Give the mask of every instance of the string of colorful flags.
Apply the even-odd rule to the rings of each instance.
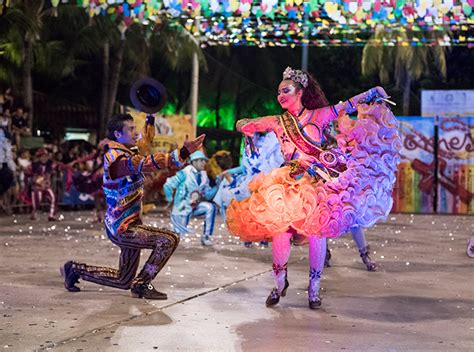
[[[170,21],[180,22],[205,45],[256,45],[260,46],[333,45],[364,45],[378,26],[384,26],[387,33],[379,42],[384,45],[443,45],[447,46],[460,45],[474,47],[474,0],[335,0],[329,1],[313,0],[129,0],[74,0],[87,11],[90,16],[107,15],[122,22],[121,26],[124,30],[134,22],[140,22],[146,25],[162,21],[165,17]],[[52,0],[53,6],[57,6],[60,0]],[[433,36],[434,32],[445,34]]]

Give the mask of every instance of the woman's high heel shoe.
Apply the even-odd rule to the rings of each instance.
[[[319,295],[320,287],[320,285],[321,271],[315,270],[317,269],[312,268],[309,273],[310,281],[309,280],[308,295],[308,300],[309,308],[312,309],[318,309],[321,305],[322,300],[321,299]]]
[[[275,282],[275,286],[272,290],[267,298],[266,303],[266,307],[271,307],[279,303],[280,297],[285,297],[288,286],[289,288],[289,283],[287,279],[287,262],[284,266],[279,266],[273,263],[273,275]],[[282,285],[284,287],[281,289]]]
[[[367,246],[359,250],[360,254],[360,256],[368,271],[376,271],[377,269],[377,263],[370,258],[369,254],[369,250],[370,250],[369,246]]]

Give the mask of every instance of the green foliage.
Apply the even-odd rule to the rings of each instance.
[[[443,42],[444,38],[452,34],[447,30],[442,29],[429,32],[413,31],[402,27],[398,29],[389,29],[382,25],[378,25],[374,34],[369,40],[364,48],[361,62],[362,72],[363,76],[372,76],[377,75],[379,82],[383,85],[394,84],[396,89],[407,92],[403,97],[403,108],[404,114],[408,114],[410,110],[410,93],[411,87],[423,79],[428,78],[432,79],[438,76],[444,83],[447,78],[447,64],[446,57],[449,48],[443,45],[431,46],[422,45],[423,39],[434,40],[438,42]],[[388,46],[383,44],[389,42],[395,42],[398,41],[413,43],[408,46],[398,45]]]

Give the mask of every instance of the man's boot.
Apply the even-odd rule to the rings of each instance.
[[[73,261],[68,261],[61,267],[60,268],[60,272],[61,274],[64,278],[64,286],[68,291],[73,292],[79,292],[80,288],[74,285],[79,282],[79,280],[80,276],[75,273],[73,267]]]
[[[157,291],[151,283],[147,283],[149,284],[141,284],[131,288],[131,294],[133,298],[140,298],[154,300],[166,300],[168,296],[164,293]]]

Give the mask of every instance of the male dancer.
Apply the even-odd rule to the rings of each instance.
[[[216,205],[210,201],[216,194],[218,185],[210,187],[208,177],[205,168],[208,159],[202,151],[196,151],[190,155],[190,164],[178,172],[175,176],[168,178],[164,186],[164,191],[166,199],[169,204],[173,203],[173,207],[171,214],[171,221],[175,230],[178,234],[183,235],[190,232],[187,228],[191,217],[205,216],[205,220],[201,244],[204,246],[213,246],[211,239],[213,235],[215,220],[217,209]],[[220,178],[215,182],[220,183]],[[173,200],[173,191],[174,193],[174,203]]]
[[[79,278],[99,284],[124,289],[131,289],[132,297],[150,299],[167,299],[167,294],[156,291],[151,282],[166,263],[177,247],[179,242],[179,236],[171,231],[143,225],[141,219],[142,201],[144,190],[144,174],[170,168],[179,168],[190,154],[200,148],[206,135],[200,136],[194,140],[185,142],[183,147],[170,153],[159,153],[143,156],[144,150],[152,139],[154,135],[153,121],[149,120],[145,126],[144,137],[141,144],[131,115],[127,114],[113,115],[108,124],[108,137],[111,141],[108,145],[109,149],[104,156],[104,178],[103,187],[106,198],[107,208],[105,219],[106,230],[110,240],[121,248],[119,269],[93,266],[72,261],[67,261],[60,270],[65,279],[64,285],[67,290],[73,292],[77,292],[81,289],[75,285]],[[153,249],[151,254],[140,273],[136,276],[139,263],[141,249]]]

